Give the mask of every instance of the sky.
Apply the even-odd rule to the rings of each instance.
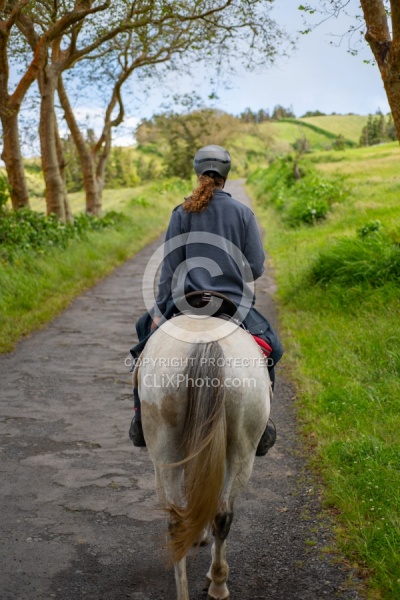
[[[332,33],[339,34],[346,31],[349,20],[343,15],[342,19],[326,22],[315,29],[309,35],[301,35],[298,40],[297,49],[290,58],[278,59],[276,66],[257,74],[244,74],[236,82],[235,89],[220,97],[227,111],[241,112],[248,104],[251,108],[273,107],[277,104],[287,105],[292,104],[296,116],[300,116],[308,110],[318,110],[326,112],[369,114],[379,108],[386,113],[389,109],[381,78],[377,66],[364,64],[363,60],[373,57],[368,46],[359,56],[351,56],[347,51],[348,45],[345,39],[338,48],[338,37],[333,37]],[[292,33],[304,29],[301,17],[302,13],[297,8],[300,3],[298,0],[280,0],[274,13],[278,22],[283,25]]]
[[[349,24],[355,22],[344,15],[337,19],[332,19],[318,26],[309,35],[300,35],[297,44],[297,49],[288,57],[278,58],[275,65],[250,73],[241,68],[231,80],[228,90],[223,86],[217,88],[218,99],[212,106],[236,115],[249,106],[252,110],[271,108],[279,104],[287,107],[292,106],[297,117],[310,110],[319,110],[328,114],[334,112],[342,114],[353,113],[366,115],[380,109],[384,112],[390,112],[378,67],[362,61],[372,59],[371,51],[365,43],[358,56],[352,56],[347,52],[348,46],[347,38],[338,46],[339,36],[347,31]],[[160,109],[167,93],[188,93],[195,89],[206,99],[211,90],[208,81],[209,77],[200,67],[194,77],[172,75],[161,86],[150,79],[150,93],[145,97],[138,92],[134,78],[129,84],[134,98],[130,106],[129,120],[116,136],[116,144],[128,144],[132,139],[132,129],[141,118],[148,118]],[[273,14],[278,23],[294,35],[305,28],[302,19],[302,12],[297,9],[301,0],[277,0]],[[350,11],[357,12],[358,0],[350,0]],[[318,23],[322,17],[315,15],[314,20]]]

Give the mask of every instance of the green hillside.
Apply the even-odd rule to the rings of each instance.
[[[331,146],[332,142],[336,137],[330,132],[322,130],[318,131],[314,130],[306,125],[303,125],[300,120],[283,120],[270,123],[264,123],[260,125],[261,129],[265,128],[270,131],[274,139],[284,144],[285,142],[289,146],[288,150],[290,150],[291,145],[301,138],[306,138],[312,148],[325,149]]]
[[[314,117],[303,119],[289,119],[273,122],[265,122],[251,125],[239,124],[236,134],[231,137],[226,145],[230,148],[232,155],[236,157],[236,168],[235,175],[245,175],[268,159],[293,151],[293,146],[297,141],[306,139],[312,152],[331,150],[335,141],[340,134],[344,137],[349,146],[358,144],[362,129],[366,123],[368,117],[357,115],[333,115],[331,116]]]
[[[299,119],[300,121],[323,129],[337,136],[340,135],[358,144],[361,134],[362,129],[366,125],[368,117],[359,115],[325,115],[327,116],[310,117]]]
[[[289,119],[273,122],[267,121],[260,124],[244,124],[239,122],[235,134],[229,138],[226,144],[234,158],[233,165],[233,176],[246,176],[257,167],[264,164],[276,156],[281,156],[293,151],[294,145],[300,140],[307,140],[310,150],[314,152],[332,150],[335,140],[342,134],[349,146],[358,144],[362,128],[366,122],[367,117],[355,115],[338,115],[330,117],[318,117],[306,119]]]

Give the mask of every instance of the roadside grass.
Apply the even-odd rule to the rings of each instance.
[[[189,188],[178,181],[163,181],[131,190],[106,190],[105,207],[123,211],[128,219],[114,228],[88,233],[85,240],[71,240],[66,249],[54,248],[43,254],[22,252],[17,255],[13,263],[0,262],[0,353],[10,352],[21,338],[35,330],[53,318],[72,301],[72,299],[94,284],[157,237],[166,228],[172,208],[182,201]],[[76,212],[83,208],[83,194],[76,194],[73,203]]]
[[[278,284],[281,320],[285,332],[286,358],[291,367],[298,391],[298,408],[305,436],[313,450],[311,461],[326,483],[325,501],[327,506],[339,512],[338,540],[351,563],[365,573],[369,586],[368,598],[400,598],[400,284],[395,280],[379,285],[349,281],[345,284],[332,273],[326,272],[327,283],[314,283],[311,277],[311,269],[336,238],[356,238],[356,230],[379,219],[384,231],[397,230],[400,223],[400,189],[398,171],[399,150],[397,145],[397,158],[381,177],[381,155],[388,151],[392,155],[392,144],[375,149],[375,159],[368,157],[364,149],[347,151],[342,162],[335,164],[339,171],[350,173],[351,197],[336,207],[326,220],[313,227],[304,225],[294,229],[287,228],[276,211],[259,200],[256,205],[257,214],[266,232],[266,246],[271,256]],[[317,166],[330,173],[329,152],[324,163],[322,152]],[[254,187],[249,191],[256,196]]]

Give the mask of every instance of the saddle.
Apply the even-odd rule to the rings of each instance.
[[[211,316],[236,322],[241,327],[247,331],[245,327],[241,321],[234,316],[237,314],[238,309],[237,305],[229,298],[225,295],[219,292],[204,290],[188,292],[186,295],[175,303],[178,312],[173,314],[176,316],[189,313],[188,305],[196,310],[196,315],[207,316]],[[255,335],[252,336],[261,349],[264,355],[268,358],[272,351],[271,346],[263,339]]]
[[[237,312],[238,308],[235,303],[222,293],[204,290],[188,292],[186,295],[175,303],[176,307],[178,310],[178,314],[184,314],[190,312],[190,307],[188,310],[188,305],[194,309],[195,309],[197,315],[204,316],[211,316],[231,320]]]

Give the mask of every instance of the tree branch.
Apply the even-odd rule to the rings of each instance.
[[[35,52],[40,39],[40,36],[36,33],[33,22],[27,15],[21,14],[18,18],[17,24],[18,28],[27,40],[32,50]]]
[[[63,82],[61,73],[58,80],[58,85],[57,90],[61,105],[64,111],[65,118],[69,129],[72,135],[75,144],[78,150],[79,151],[85,150],[85,141],[83,137],[73,111]]]
[[[26,93],[30,86],[37,77],[46,60],[48,52],[48,48],[52,41],[61,38],[62,34],[72,25],[79,22],[89,15],[102,11],[108,8],[110,4],[110,0],[106,0],[103,4],[93,8],[81,9],[69,12],[62,17],[37,40],[32,61],[17,86],[11,98],[12,103],[15,109],[20,105]],[[32,27],[34,31],[33,21],[28,26],[29,16],[24,19],[24,26],[30,30],[30,35],[33,41]],[[86,4],[92,5],[91,1]],[[76,6],[80,6],[77,1]]]
[[[18,2],[10,2],[9,4],[11,9],[11,13],[6,21],[0,21],[0,33],[3,34],[10,31],[12,27],[15,23],[19,14],[26,5],[28,4],[29,0],[21,0]],[[0,4],[0,12],[4,10],[4,7],[7,1],[5,0]]]
[[[84,19],[88,16],[106,10],[111,5],[111,0],[106,0],[103,4],[93,8],[81,9],[74,10],[67,13],[56,22],[43,36],[45,40],[50,42],[54,39],[65,33],[68,28]],[[86,4],[92,4],[92,0]]]
[[[206,18],[206,17],[222,11],[231,5],[234,0],[226,0],[223,4],[208,10],[202,13],[197,13],[190,15],[167,13],[163,17],[153,18],[148,10],[143,9],[140,13],[145,15],[142,19],[132,22],[127,15],[126,20],[117,27],[102,35],[94,42],[76,52],[71,63],[71,66],[107,41],[115,37],[120,33],[133,30],[138,30],[142,27],[149,25],[153,27],[158,27],[169,21],[174,22],[188,23]]]

